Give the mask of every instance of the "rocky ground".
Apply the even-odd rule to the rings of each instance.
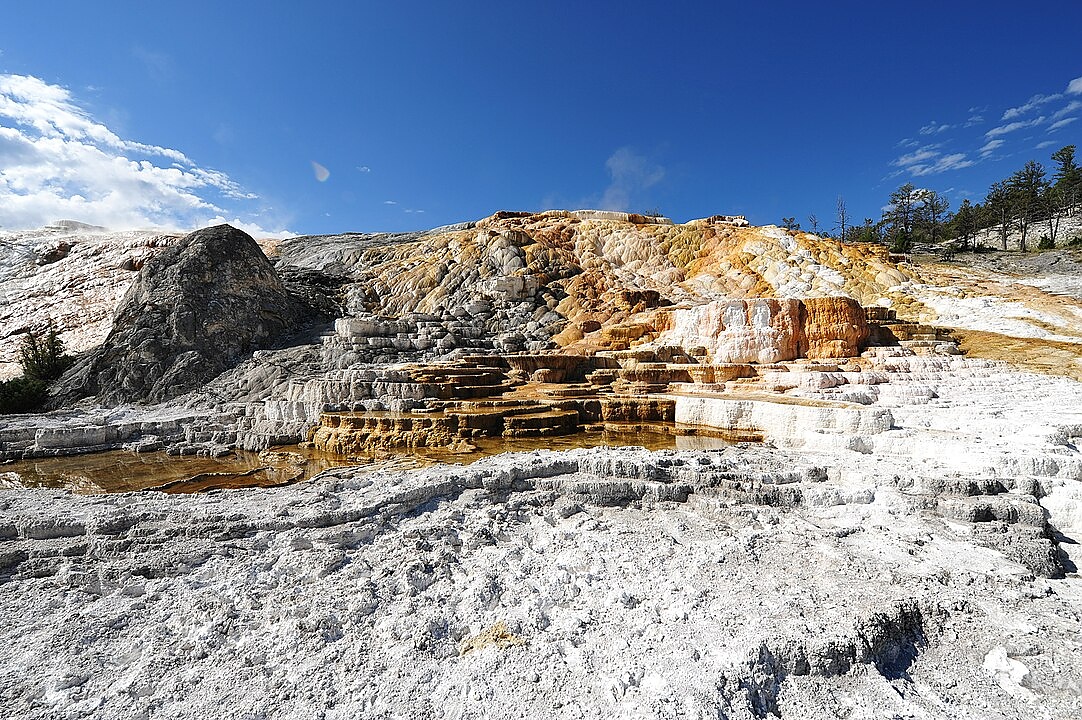
[[[982,537],[978,522],[935,512],[938,503],[971,501],[964,479],[943,493],[905,464],[808,454],[799,457],[749,446],[708,453],[600,450],[503,456],[465,468],[441,467],[410,473],[370,474],[340,469],[302,486],[187,496],[78,497],[7,491],[0,519],[6,535],[0,613],[21,621],[0,628],[5,653],[0,698],[10,717],[194,717],[224,712],[226,717],[804,717],[1070,717],[1082,712],[1078,668],[1082,666],[1078,580],[1041,578]],[[1039,507],[1022,487],[997,497],[1036,510],[1022,522],[1043,523]]]
[[[1053,349],[1072,364],[1082,333],[1070,253],[1046,256],[1036,278],[1029,258],[976,268],[953,264],[898,267],[882,252],[717,218],[680,225],[627,216],[505,213],[474,223],[414,235],[305,238],[266,247],[282,283],[249,275],[196,293],[197,316],[244,288],[286,288],[305,310],[271,336],[251,336],[248,359],[184,395],[153,405],[171,363],[116,380],[126,404],[103,405],[100,394],[48,415],[10,417],[0,424],[0,449],[14,457],[123,447],[209,453],[297,438],[325,421],[343,443],[342,418],[366,413],[361,442],[390,442],[421,431],[482,429],[493,409],[503,408],[502,432],[549,431],[557,421],[675,423],[761,435],[765,442],[711,451],[582,450],[503,455],[472,464],[406,471],[336,468],[297,486],[177,495],[154,493],[86,496],[8,486],[0,494],[0,618],[0,715],[15,717],[446,717],[1013,718],[1082,716],[1082,552],[1082,384],[1049,362],[1027,372],[1025,357],[990,358],[999,338]],[[8,263],[0,287],[70,292],[111,272],[129,241],[84,230],[66,257],[39,265]],[[188,367],[204,371],[206,342],[173,321],[160,346],[100,339],[84,363],[111,351],[169,360],[171,347],[197,353]],[[131,314],[156,294],[143,273],[113,306]],[[70,257],[101,248],[93,273]],[[131,334],[131,323],[104,333],[114,339]],[[847,302],[872,307],[867,322]]]

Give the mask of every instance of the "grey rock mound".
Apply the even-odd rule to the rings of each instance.
[[[245,359],[256,349],[269,347],[279,338],[299,328],[309,318],[309,310],[289,293],[269,261],[251,236],[226,224],[193,232],[176,245],[149,260],[122,301],[114,319],[113,328],[103,345],[80,360],[59,382],[53,394],[53,406],[61,406],[88,396],[97,396],[98,403],[161,402],[193,390]]]

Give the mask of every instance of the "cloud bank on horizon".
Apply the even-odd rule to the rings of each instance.
[[[80,107],[68,89],[28,75],[0,74],[0,227],[7,229],[34,229],[60,219],[76,220],[115,229],[153,228],[183,230],[227,222],[257,236],[291,236],[286,230],[263,228],[250,214],[234,209],[259,199],[221,172],[201,167],[179,150],[123,139]]]
[[[989,108],[970,108],[967,120],[956,123],[931,121],[918,130],[919,139],[905,138],[897,144],[906,151],[889,163],[895,169],[888,177],[903,175],[922,177],[970,167],[982,162],[1006,157],[1010,152],[1040,150],[1056,146],[1055,132],[1077,121],[1082,109],[1082,76],[1069,81],[1064,91],[1050,94],[1035,94],[1022,104],[1006,108],[999,117],[998,123],[986,129],[970,130],[987,124],[985,116]],[[1030,134],[1019,134],[1020,130],[1031,130],[1040,134],[1039,139]]]

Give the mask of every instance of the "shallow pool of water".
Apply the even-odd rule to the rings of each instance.
[[[567,436],[534,438],[482,438],[474,441],[479,449],[466,453],[454,452],[446,448],[397,449],[350,456],[342,456],[297,446],[279,447],[262,454],[239,451],[221,458],[167,455],[163,452],[138,454],[125,451],[115,451],[55,458],[24,460],[0,464],[0,483],[15,486],[63,488],[81,494],[96,494],[151,490],[170,492],[201,492],[214,489],[248,487],[271,487],[303,481],[330,467],[362,465],[404,469],[442,463],[468,464],[482,458],[508,452],[526,452],[541,449],[562,450],[607,446],[642,446],[652,450],[720,448],[730,444],[721,438],[653,432],[582,432]]]

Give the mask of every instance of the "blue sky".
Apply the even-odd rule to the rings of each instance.
[[[1082,144],[1081,4],[984,2],[756,2],[323,2],[308,10],[293,2],[108,2],[5,3],[0,10],[0,229],[30,227],[63,217],[116,227],[151,226],[185,228],[225,219],[262,234],[419,229],[481,217],[497,210],[596,207],[663,212],[677,221],[717,214],[745,214],[757,225],[816,214],[829,228],[838,195],[844,196],[854,218],[877,217],[891,190],[906,181],[946,192],[954,208],[964,197],[983,198],[988,186],[1034,158],[1050,166],[1049,154],[1065,144]]]

